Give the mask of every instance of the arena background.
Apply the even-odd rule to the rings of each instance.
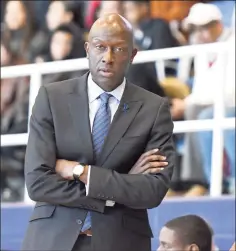
[[[211,197],[209,196],[192,199],[188,199],[181,197],[177,197],[163,201],[163,203],[157,208],[149,210],[149,217],[154,236],[152,243],[152,249],[155,251],[158,245],[158,239],[157,239],[160,229],[166,221],[178,216],[188,214],[196,214],[201,216],[209,222],[214,231],[214,236],[215,244],[223,251],[229,250],[230,247],[235,239],[235,195],[228,196],[224,195],[225,196],[219,196]],[[1,203],[1,250],[20,250],[21,245],[23,238],[33,206],[34,205],[29,205],[27,199],[25,202],[7,203]],[[219,7],[224,15],[223,21],[226,26],[230,24],[232,13],[236,1],[210,1]],[[14,136],[7,141],[6,138],[1,135],[1,140],[7,145],[11,145],[10,140],[17,140]],[[19,142],[25,142],[25,137],[19,137]],[[11,70],[4,67],[5,73],[8,74]],[[0,11],[4,11],[2,7]],[[0,147],[4,147],[2,143]]]

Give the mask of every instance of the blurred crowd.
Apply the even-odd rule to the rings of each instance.
[[[196,44],[205,44],[215,42],[227,42],[229,47],[235,48],[235,1],[72,1],[22,1],[2,0],[1,5],[1,67],[54,61],[72,59],[85,57],[84,43],[91,25],[100,16],[108,12],[116,12],[127,18],[134,27],[134,44],[140,51],[175,47]],[[180,79],[178,72],[181,60],[169,60],[164,63],[162,74],[155,63],[147,63],[132,65],[127,78],[133,83],[161,96],[169,98],[173,121],[188,120],[212,119],[214,111],[213,107],[215,96],[214,87],[220,84],[221,79],[220,74],[222,66],[219,59],[216,55],[207,55],[207,65],[204,72],[199,75],[195,74],[194,68],[195,64],[194,60],[190,60],[185,70],[186,79]],[[178,155],[176,161],[176,171],[173,178],[173,183],[168,195],[199,196],[207,194],[209,190],[211,170],[212,134],[209,130],[195,133],[178,134],[174,136]],[[29,77],[18,77],[7,79],[1,79],[1,134],[27,133],[29,93]],[[2,201],[20,201],[23,197],[24,186],[23,171],[25,147],[1,147],[1,195]],[[235,193],[235,130],[227,130],[224,134],[224,161],[222,165],[224,174],[223,185],[223,193]],[[225,88],[225,113],[227,117],[235,117],[235,53],[231,53],[227,58],[226,77],[224,82]],[[42,84],[46,84],[80,76],[85,71],[76,71],[76,72],[49,74],[42,77]]]

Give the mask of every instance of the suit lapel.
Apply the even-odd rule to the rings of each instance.
[[[82,146],[81,148],[83,152],[82,156],[84,156],[85,160],[89,162],[86,163],[93,163],[93,148],[91,136],[91,130],[89,118],[89,109],[87,89],[87,80],[88,74],[86,74],[79,79],[82,81],[76,81],[75,85],[73,89],[69,94],[68,103],[75,131],[75,137],[77,137],[80,145]]]
[[[111,124],[107,138],[104,144],[102,152],[97,164],[101,166],[103,164],[114,149],[124,134],[125,134],[136,115],[139,111],[143,104],[142,100],[138,100],[135,96],[135,90],[131,84],[130,86],[127,82],[124,92],[124,93],[116,113]]]

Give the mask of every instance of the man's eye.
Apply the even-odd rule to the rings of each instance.
[[[121,47],[116,47],[115,50],[115,52],[123,52],[125,50]]]
[[[106,48],[102,45],[96,45],[96,49],[100,50],[104,50]]]

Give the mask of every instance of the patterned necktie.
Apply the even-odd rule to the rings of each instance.
[[[100,102],[101,100],[100,106],[95,116],[92,133],[95,158],[97,160],[98,157],[102,149],[104,142],[105,139],[107,135],[111,121],[111,113],[109,105],[109,99],[112,95],[105,93],[104,93],[100,95]]]
[[[108,132],[111,120],[111,113],[109,105],[109,99],[112,95],[105,93],[104,93],[100,95],[100,102],[101,100],[100,106],[95,116],[92,133],[94,151],[95,155],[95,159],[96,161],[101,151],[106,137]],[[83,232],[91,228],[91,215],[89,211],[88,213],[83,226],[81,230]]]

